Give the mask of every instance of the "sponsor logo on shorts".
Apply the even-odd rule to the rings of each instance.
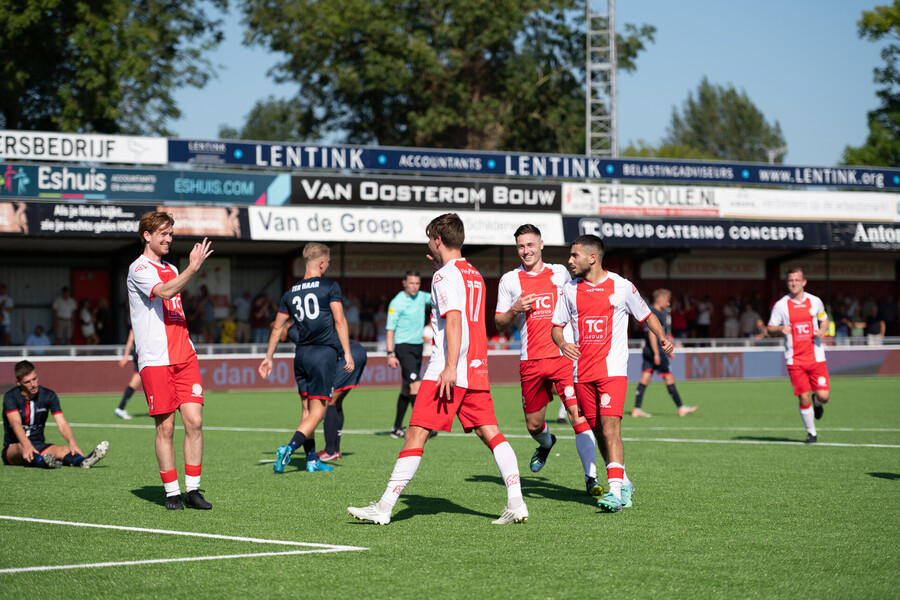
[[[564,394],[566,398],[570,398],[574,396],[575,394],[574,387],[572,386],[566,386],[564,389]]]
[[[824,385],[828,382],[827,381],[826,377],[822,376],[819,376],[817,380],[817,383],[820,385]]]
[[[486,360],[482,361],[481,359],[475,359],[471,361],[470,360],[469,367],[472,368],[478,368],[482,366],[486,366],[487,361]]]
[[[191,395],[194,397],[202,397],[203,392],[203,388],[202,387],[199,383],[195,383],[194,385],[193,383]]]
[[[516,485],[520,483],[520,477],[517,473],[506,477],[506,487],[510,487]]]
[[[603,406],[607,406],[610,404],[611,400],[611,396],[608,394],[602,394],[600,400],[600,404]]]
[[[410,380],[416,380],[418,377],[419,376],[415,373],[410,373]]]

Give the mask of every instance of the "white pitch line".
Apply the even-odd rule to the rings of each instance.
[[[807,445],[803,441],[773,440],[721,440],[699,439],[657,438],[623,438],[623,441],[636,442],[691,443],[720,444],[740,444],[763,445]],[[816,442],[814,446],[850,447],[859,448],[863,447],[870,448],[883,448],[900,449],[900,445],[882,444],[868,444],[864,443],[856,444],[846,443]]]
[[[275,556],[369,550],[364,547],[349,546],[266,539],[205,533],[88,523],[0,515],[0,519],[14,521],[116,530],[207,538],[261,544],[270,544],[288,546],[302,546],[310,549],[279,552],[272,552],[173,558],[65,565],[40,566],[0,569],[0,573],[11,573],[86,568],[93,568],[175,562],[183,562],[254,557]]]
[[[113,562],[41,566],[0,569],[0,574],[8,574],[28,572],[110,567],[153,564],[183,562],[204,561],[228,559],[262,557],[297,555],[304,554],[338,552],[344,550],[330,549],[316,549],[314,550],[302,550],[278,552],[253,553],[229,555],[219,555],[195,557],[190,557]]]

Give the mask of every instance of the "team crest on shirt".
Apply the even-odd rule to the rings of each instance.
[[[611,306],[616,306],[620,303],[621,299],[621,298],[618,294],[614,293],[609,296],[609,302]]]
[[[600,404],[603,406],[607,406],[610,404],[611,400],[611,396],[608,394],[602,394],[600,398]]]
[[[195,383],[192,387],[192,391],[191,393],[192,397],[202,397],[203,391],[202,387],[199,383]]]

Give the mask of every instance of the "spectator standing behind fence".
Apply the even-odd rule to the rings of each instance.
[[[216,339],[217,324],[215,316],[215,307],[212,298],[209,293],[208,287],[205,284],[200,286],[200,297],[198,301],[198,309],[202,317],[203,343],[214,343]]]
[[[739,318],[740,312],[738,308],[736,298],[731,295],[723,308],[724,322],[724,329],[723,336],[726,338],[735,338],[739,336]]]
[[[252,304],[250,316],[253,343],[267,343],[269,336],[269,327],[273,314],[274,305],[266,292],[262,292],[256,296]]]
[[[746,338],[754,338],[759,332],[758,322],[761,320],[759,313],[755,311],[752,304],[748,302],[744,304],[743,311],[740,316],[739,325],[740,336]]]
[[[350,338],[356,340],[360,340],[360,304],[356,296],[346,291],[343,300],[344,310],[349,332]]]
[[[6,284],[0,284],[0,343],[6,346],[10,346],[11,312],[14,307],[13,299],[8,296]]]
[[[100,344],[107,345],[112,344],[112,332],[111,315],[108,302],[104,296],[98,299],[94,314],[94,321],[95,327]]]
[[[697,337],[704,338],[709,338],[712,315],[714,307],[708,294],[704,296],[702,301],[697,304],[697,324],[696,328],[697,332]]]
[[[687,337],[687,317],[682,303],[677,297],[673,297],[672,300],[671,313],[672,321],[672,333],[674,338],[682,339]]]
[[[90,300],[84,299],[80,302],[79,314],[81,332],[87,345],[95,345],[99,343],[99,339],[97,335],[94,321],[95,319],[93,310],[91,309]]]
[[[882,319],[885,323],[885,335],[891,336],[896,335],[895,328],[897,317],[897,307],[893,300],[893,296],[887,295],[878,305],[878,311]]]
[[[61,295],[55,299],[52,305],[53,313],[53,331],[55,332],[57,344],[64,345],[70,345],[72,338],[72,326],[78,306],[76,301],[70,295],[68,286],[64,286],[61,291]]]
[[[877,305],[868,304],[868,312],[864,320],[854,323],[855,326],[864,328],[864,331],[868,345],[881,345],[884,337],[886,328],[885,323],[878,312]]]
[[[252,339],[251,333],[250,316],[251,308],[252,304],[251,299],[252,296],[250,290],[244,290],[243,294],[235,299],[233,303],[236,324],[235,339],[236,343],[249,343]]]

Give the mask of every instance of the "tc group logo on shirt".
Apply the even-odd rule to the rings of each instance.
[[[537,294],[532,301],[531,313],[533,317],[552,317],[554,306],[554,300],[555,294],[551,293],[544,293],[540,294]]]
[[[802,338],[808,338],[812,336],[811,328],[811,324],[806,322],[793,324],[792,328],[795,334],[795,337]]]
[[[608,316],[599,316],[597,317],[582,317],[579,321],[580,338],[579,343],[586,344],[599,344],[606,341],[608,332]]]

